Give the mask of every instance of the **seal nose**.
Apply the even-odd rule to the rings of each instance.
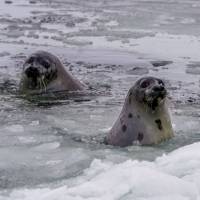
[[[31,78],[29,77],[36,77],[40,75],[38,74],[40,74],[38,69],[32,66],[28,67],[25,71],[25,75],[26,73],[27,77]]]
[[[159,86],[155,86],[151,89],[155,92],[163,92],[165,89],[165,87],[160,85]]]

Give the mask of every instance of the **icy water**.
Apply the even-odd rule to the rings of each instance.
[[[123,1],[111,0],[14,0],[8,1],[0,0],[0,157],[0,200],[47,200],[114,200],[118,199],[125,200],[163,200],[169,199],[184,200],[200,200],[200,153],[200,36],[200,15],[199,11],[200,5],[199,1],[177,0],[164,1],[158,0],[127,0]],[[175,133],[175,137],[169,141],[153,147],[132,146],[125,148],[110,147],[100,143],[117,118],[121,109],[128,90],[138,78],[146,75],[151,75],[164,79],[169,92],[169,105]],[[27,56],[37,50],[47,50],[58,56],[70,72],[76,77],[91,88],[89,94],[72,99],[55,101],[31,102],[21,98],[16,94],[23,63]]]

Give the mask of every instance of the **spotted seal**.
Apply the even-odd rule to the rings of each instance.
[[[84,86],[76,79],[66,71],[63,65],[59,59],[54,55],[48,52],[44,51],[37,51],[28,57],[23,66],[22,79],[21,77],[20,86],[20,93],[25,94],[35,94],[49,92],[66,91],[70,91],[83,90]]]
[[[164,82],[160,79],[153,77],[143,77],[136,82],[133,87],[131,87],[125,100],[125,102],[121,112],[117,120],[114,124],[107,136],[105,140],[106,143],[111,145],[123,147],[131,145],[135,143],[143,145],[150,145],[157,144],[174,136],[174,134],[168,110],[166,99],[167,92],[165,86]]]

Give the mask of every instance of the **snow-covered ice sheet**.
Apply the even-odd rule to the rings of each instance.
[[[73,200],[115,200],[120,199],[125,200],[129,199],[140,200],[170,200],[174,199],[183,200],[198,200],[200,197],[200,153],[199,155],[200,147],[200,143],[194,143],[194,144],[183,147],[168,154],[157,158],[155,161],[151,162],[146,161],[128,160],[118,164],[97,159],[93,160],[93,161],[88,169],[84,170],[83,174],[78,177],[70,179],[51,188],[42,187],[33,189],[22,189],[16,190],[7,196],[7,194],[1,194],[0,199],[11,200],[11,199],[22,200],[32,200],[36,199],[41,200],[64,200],[68,199]]]

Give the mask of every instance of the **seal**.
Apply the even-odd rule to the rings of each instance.
[[[33,94],[63,91],[70,91],[83,90],[84,87],[83,84],[66,71],[63,65],[58,58],[54,55],[48,52],[44,51],[37,51],[28,57],[23,66],[22,78],[21,78],[19,90],[21,94]]]
[[[105,139],[106,144],[123,147],[128,146],[134,144],[146,145],[150,145],[157,144],[170,138],[174,136],[174,134],[171,122],[167,104],[166,99],[167,93],[164,82],[160,79],[153,77],[143,77],[137,81],[133,87],[131,87],[125,100],[125,102],[121,112],[117,120],[109,132]]]

